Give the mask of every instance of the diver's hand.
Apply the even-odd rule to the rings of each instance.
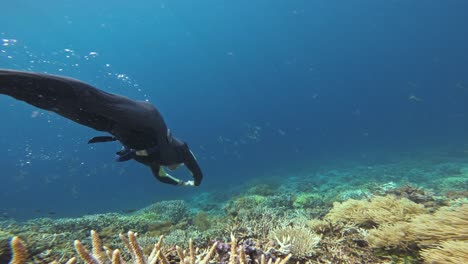
[[[126,148],[121,150],[117,152],[116,151],[116,155],[115,159],[117,162],[121,162],[128,161],[128,160],[136,158],[137,156],[136,150],[132,149],[126,149]]]
[[[179,186],[195,186],[194,181],[190,180],[191,181],[181,181],[179,184]]]

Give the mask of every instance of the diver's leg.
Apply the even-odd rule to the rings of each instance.
[[[5,70],[0,70],[0,94],[6,94],[40,108],[54,112],[81,124],[92,127],[98,130],[108,131],[109,123],[136,130],[147,130],[150,123],[152,127],[158,126],[156,130],[164,137],[166,134],[167,128],[161,115],[150,103],[134,101],[126,97],[105,92],[80,81],[73,79],[59,76],[44,74],[19,71]],[[100,124],[104,120],[108,120],[106,124]]]
[[[69,84],[50,78],[46,78],[41,74],[30,73],[17,71],[5,70],[0,70],[0,93],[8,95],[18,100],[20,100],[37,107],[46,110],[53,111],[63,104],[63,99],[66,98],[72,100],[74,96],[74,92],[71,88]]]
[[[80,105],[83,100],[79,97],[88,90],[98,90],[93,87],[76,80],[57,76],[42,74],[8,70],[0,70],[0,94],[4,94],[32,105],[45,110],[52,111],[80,124],[93,128],[100,131],[108,131],[113,124],[113,121],[103,116],[84,108]],[[92,91],[95,97],[99,94],[95,91]],[[93,98],[94,101],[99,99]]]

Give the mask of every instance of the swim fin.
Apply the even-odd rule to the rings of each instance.
[[[88,144],[96,143],[109,142],[118,140],[114,137],[110,136],[96,136],[98,137],[94,137],[88,141]]]

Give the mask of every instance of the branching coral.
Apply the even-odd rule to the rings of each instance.
[[[186,229],[178,229],[174,230],[168,234],[165,238],[165,245],[168,246],[187,246],[190,239],[201,240],[199,239],[203,238],[203,233],[199,232],[197,229],[193,228],[190,228]]]
[[[129,252],[131,257],[130,262],[123,261],[120,249],[113,250],[103,245],[96,231],[91,231],[92,243],[92,253],[90,253],[78,239],[74,243],[77,252],[86,264],[106,264],[110,263],[115,264],[125,263],[142,264],[167,264],[171,263],[190,264],[205,264],[210,263],[214,260],[218,242],[215,242],[209,249],[201,250],[197,248],[195,249],[191,240],[189,243],[189,250],[183,250],[176,246],[175,251],[178,257],[177,263],[173,255],[174,249],[167,249],[162,245],[163,235],[154,246],[151,254],[145,255],[137,240],[137,234],[129,230],[127,238],[120,233],[120,238]],[[11,241],[13,257],[11,264],[23,264],[27,263],[27,253],[26,246],[18,237],[14,237]],[[231,235],[231,249],[230,258],[228,264],[232,264],[247,263],[246,254],[242,245],[238,246],[234,236]],[[285,259],[276,259],[275,264],[285,264],[291,257],[290,253]],[[266,259],[263,254],[261,258],[258,262],[262,264],[266,264]],[[76,263],[76,258],[72,258],[65,264],[72,264]],[[267,263],[273,264],[271,257]]]
[[[238,215],[230,220],[230,223],[226,226],[230,229],[229,231],[240,235],[244,237],[251,237],[263,239],[267,238],[270,231],[274,229],[287,223],[285,217],[281,215],[277,212],[269,208],[261,206],[257,206],[255,210],[251,210],[239,211]]]
[[[163,237],[161,236],[158,242],[154,246],[152,251],[149,256],[144,255],[143,251],[138,242],[135,233],[128,231],[128,238],[121,234],[120,237],[125,246],[131,254],[132,263],[139,264],[154,264],[159,263],[169,263],[167,256],[164,253],[165,250],[162,245]],[[107,248],[104,248],[106,252],[102,252],[102,244],[96,232],[92,231],[93,254],[89,253],[79,241],[75,241],[75,248],[83,260],[88,264],[101,264],[108,263],[111,259],[113,264],[124,263],[119,250],[115,250],[113,251]],[[192,248],[194,243],[190,242],[190,257],[187,259],[184,255],[180,262],[181,263],[189,262],[186,263],[207,263],[213,257],[216,243],[212,246],[210,250],[200,253]],[[182,251],[178,249],[179,256]]]
[[[263,206],[263,205],[267,200],[267,198],[263,196],[259,195],[245,195],[247,196],[243,196],[237,197],[237,198],[230,201],[226,205],[224,209],[227,214],[233,216],[233,217],[241,215],[247,213],[255,208]]]
[[[13,254],[12,261],[11,259],[10,264],[21,264],[26,263],[27,257],[28,257],[28,253],[26,247],[19,237],[13,237],[11,241],[11,246]]]

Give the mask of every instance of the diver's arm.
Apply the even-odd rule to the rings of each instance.
[[[152,171],[154,177],[161,182],[173,185],[182,185],[183,183],[183,181],[173,177],[167,173],[165,171],[160,165],[156,163],[152,163],[150,167]]]
[[[203,174],[197,162],[195,157],[186,144],[185,158],[184,156],[184,163],[187,168],[191,173],[193,178],[194,178],[194,185],[198,187],[201,183],[203,176]]]

